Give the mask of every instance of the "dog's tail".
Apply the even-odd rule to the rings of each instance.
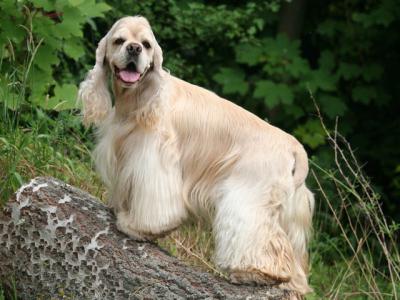
[[[295,186],[294,193],[288,197],[287,201],[284,203],[281,217],[281,224],[286,233],[292,247],[294,256],[294,264],[292,270],[291,280],[287,283],[287,287],[305,294],[311,291],[307,283],[308,263],[308,252],[307,245],[311,234],[312,224],[312,220],[314,209],[314,196],[306,186],[305,183],[309,168],[307,155],[303,147],[297,141],[294,153],[295,161],[293,171],[293,181]]]
[[[314,208],[314,196],[306,186],[305,187],[304,180],[302,185],[296,189],[294,193],[284,205],[281,222],[282,226],[285,231],[293,249],[294,258],[294,262],[291,279],[287,286],[288,288],[299,291],[303,294],[313,291],[309,287],[306,280],[308,271],[308,253],[307,246],[311,233],[312,223],[312,219]]]
[[[294,154],[295,158],[294,172],[293,177],[295,188],[294,196],[290,197],[289,202],[285,210],[287,221],[287,233],[292,244],[295,253],[301,255],[303,261],[302,265],[306,271],[308,257],[307,256],[307,244],[312,226],[312,218],[314,210],[314,196],[306,186],[305,181],[309,170],[307,154],[302,145],[298,143],[296,146]]]
[[[294,182],[296,189],[300,187],[304,182],[308,174],[309,168],[308,163],[308,159],[307,154],[302,145],[300,144],[296,141],[296,144],[294,152],[295,162],[293,170],[293,176]]]

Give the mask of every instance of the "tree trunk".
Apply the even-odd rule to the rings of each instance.
[[[306,4],[306,0],[293,0],[289,2],[285,2],[282,6],[278,30],[278,33],[284,33],[292,40],[300,38],[305,12]]]
[[[150,299],[158,298],[169,299],[289,299],[289,292],[275,287],[257,287],[233,285],[222,279],[185,264],[167,253],[152,242],[139,242],[129,238],[117,230],[114,217],[110,210],[91,195],[53,178],[37,178],[21,188],[0,213],[0,281],[9,288],[14,285],[18,298],[27,299]]]

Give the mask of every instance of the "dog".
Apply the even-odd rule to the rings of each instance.
[[[209,216],[215,241],[215,262],[218,267],[228,272],[232,282],[248,284],[279,284],[296,292],[300,297],[311,290],[307,282],[308,264],[307,245],[310,233],[314,204],[313,195],[304,184],[309,170],[307,155],[302,145],[292,136],[262,120],[253,114],[205,89],[176,78],[162,68],[163,56],[149,23],[144,17],[135,16],[119,19],[97,45],[95,65],[79,87],[79,97],[83,103],[83,118],[85,124],[96,124],[98,132],[98,141],[94,153],[96,167],[109,191],[108,203],[115,213],[119,230],[136,239],[154,239],[173,231],[190,216]],[[112,93],[109,88],[109,77],[112,81]]]

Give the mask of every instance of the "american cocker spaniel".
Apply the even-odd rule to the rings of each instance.
[[[232,281],[238,283],[279,284],[295,291],[299,297],[310,291],[307,281],[308,264],[307,243],[311,226],[314,203],[313,195],[304,184],[309,169],[307,155],[301,144],[292,136],[262,120],[253,114],[205,89],[176,78],[162,68],[163,56],[149,23],[144,17],[124,17],[117,21],[98,45],[96,52],[96,63],[80,86],[79,96],[83,103],[84,123],[95,123],[98,128],[98,140],[94,155],[97,168],[109,190],[109,204],[116,214],[118,229],[137,239],[154,239],[175,229],[190,215],[206,215],[212,223],[215,245],[215,262],[220,268],[229,272]],[[109,88],[110,76],[112,81],[112,92]]]

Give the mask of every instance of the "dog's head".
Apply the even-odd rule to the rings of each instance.
[[[148,73],[152,71],[161,69],[162,59],[161,49],[157,42],[151,29],[150,25],[146,19],[142,17],[127,17],[120,20],[115,24],[107,35],[106,40],[106,47],[105,58],[108,62],[110,68],[112,72],[119,84],[126,88],[135,88]]]
[[[83,108],[84,120],[86,124],[97,123],[103,119],[107,114],[111,107],[111,100],[110,93],[108,89],[108,74],[111,73],[116,84],[125,89],[130,89],[134,90],[146,80],[146,77],[162,73],[162,51],[156,40],[149,23],[144,17],[136,16],[134,17],[126,17],[117,21],[106,35],[99,43],[96,52],[96,62],[93,68],[88,74],[86,80],[81,83],[79,91],[79,97],[83,102]]]

